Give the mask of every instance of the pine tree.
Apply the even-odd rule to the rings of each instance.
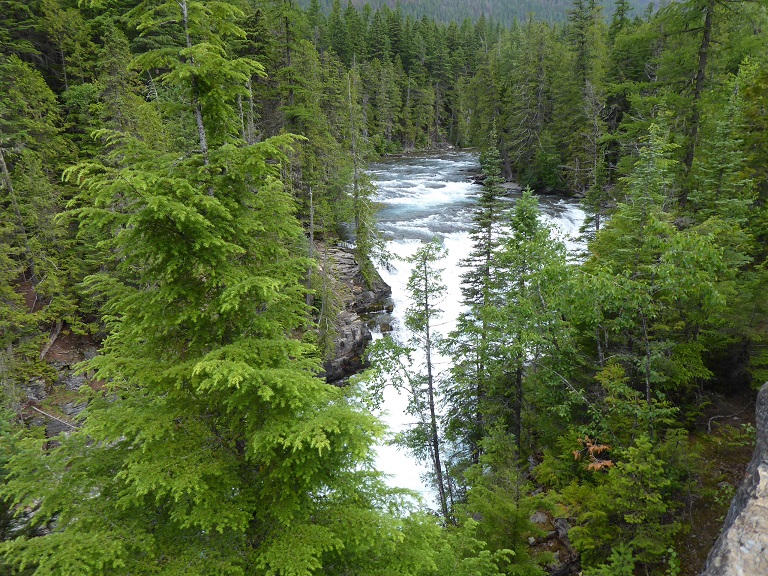
[[[711,374],[705,364],[700,336],[703,331],[719,322],[725,295],[720,283],[724,272],[721,252],[714,243],[714,238],[705,230],[676,231],[663,207],[674,204],[673,171],[677,162],[669,158],[675,146],[666,141],[667,135],[662,127],[655,125],[632,173],[626,179],[626,201],[620,205],[610,222],[596,237],[589,247],[593,256],[584,267],[585,278],[593,290],[589,315],[598,314],[590,320],[588,331],[594,330],[598,364],[603,365],[608,357],[619,351],[625,368],[634,386],[643,391],[648,407],[663,393],[684,389],[700,378],[706,378]]]
[[[505,429],[515,437],[518,459],[523,458],[524,436],[526,432],[524,426],[525,382],[527,373],[532,372],[541,359],[557,351],[562,354],[567,339],[562,311],[562,291],[567,284],[568,271],[565,262],[565,247],[554,238],[551,228],[542,222],[537,200],[528,188],[516,202],[511,214],[509,227],[510,233],[504,239],[496,257],[500,271],[500,278],[496,286],[499,298],[503,298],[504,305],[500,307],[492,306],[485,311],[491,344],[496,359],[490,369],[492,376],[489,388],[489,419],[504,423]]]
[[[731,92],[727,99],[727,103],[714,118],[714,132],[701,147],[701,159],[694,173],[694,190],[689,196],[698,221],[702,221],[710,217],[717,217],[743,225],[747,220],[752,210],[753,203],[756,198],[753,181],[745,176],[746,156],[740,134],[744,132],[743,105],[742,98],[738,91],[738,78],[727,86]],[[745,68],[744,75],[749,73]]]
[[[134,64],[155,66],[160,58],[170,67],[163,86],[185,93],[193,104],[187,110],[198,133],[185,157],[127,133],[100,131],[109,152],[107,162],[89,161],[67,171],[82,187],[74,208],[82,230],[97,233],[113,263],[85,280],[88,289],[107,298],[103,311],[109,334],[99,355],[84,367],[106,383],[107,394],[95,394],[81,427],[44,452],[39,440],[30,439],[8,465],[9,476],[1,491],[16,507],[32,511],[30,527],[52,527],[46,535],[28,539],[21,537],[2,544],[0,555],[16,572],[38,574],[131,574],[150,571],[193,574],[240,574],[255,569],[270,573],[306,573],[376,543],[392,540],[373,531],[361,541],[362,527],[387,523],[373,503],[387,497],[369,468],[371,444],[378,428],[372,417],[350,402],[345,391],[318,380],[314,350],[294,335],[308,329],[303,284],[309,262],[302,255],[305,242],[292,199],[278,178],[291,136],[249,145],[238,139],[234,97],[257,64],[227,60],[217,34],[242,33],[232,22],[240,13],[229,5],[188,3],[188,20],[207,41],[140,57]],[[142,29],[153,30],[174,6],[167,4],[143,12]]]
[[[329,38],[329,46],[336,54],[343,63],[348,64],[350,61],[350,52],[348,44],[348,31],[342,15],[340,0],[334,0],[332,9],[328,19],[327,33]]]
[[[594,83],[594,75],[600,64],[600,54],[598,26],[601,17],[602,7],[598,0],[574,0],[572,9],[568,11],[569,21],[568,33],[571,45],[575,55],[574,68],[575,82],[582,87],[589,81]]]
[[[233,23],[234,17],[241,17],[242,13],[232,5],[223,1],[204,2],[189,0],[166,2],[151,0],[144,0],[127,14],[144,38],[155,38],[162,46],[140,53],[135,60],[135,65],[145,70],[159,69],[166,71],[154,79],[158,82],[182,90],[189,107],[193,113],[198,145],[204,164],[209,164],[208,147],[222,145],[236,130],[238,117],[233,98],[237,92],[245,94],[245,86],[253,74],[263,74],[263,65],[250,58],[228,58],[224,41],[228,36],[242,37],[245,33]],[[224,93],[224,86],[232,88],[233,93]],[[174,38],[179,38],[179,43],[174,43]]]
[[[611,18],[611,22],[609,27],[608,34],[609,43],[613,45],[617,36],[621,32],[632,23],[629,17],[631,10],[631,6],[629,0],[617,0],[615,4],[615,9]]]
[[[424,368],[426,372],[415,376],[412,382],[413,392],[409,410],[420,419],[420,426],[412,434],[411,447],[417,455],[428,454],[437,491],[440,510],[445,522],[450,523],[450,514],[448,496],[448,480],[444,467],[437,411],[438,378],[434,362],[439,337],[435,334],[436,322],[442,314],[439,304],[445,290],[440,274],[441,270],[435,267],[437,263],[445,254],[439,240],[435,239],[429,243],[423,244],[414,255],[406,260],[414,266],[407,284],[407,289],[413,303],[406,311],[405,318],[406,325],[413,334],[412,345],[425,355]]]
[[[422,244],[405,262],[412,267],[406,289],[411,302],[405,313],[405,323],[410,333],[404,343],[397,342],[391,338],[385,338],[373,343],[368,353],[372,368],[367,374],[368,387],[376,394],[380,395],[384,387],[388,384],[407,394],[408,402],[407,412],[417,420],[410,428],[399,434],[397,441],[411,452],[417,460],[429,464],[432,480],[438,496],[439,513],[446,525],[452,524],[452,482],[445,467],[443,438],[438,411],[439,398],[439,377],[435,363],[441,337],[436,330],[436,323],[443,314],[439,306],[446,289],[437,265],[445,255],[445,250],[437,237],[431,242]]]
[[[573,9],[569,13],[568,38],[573,60],[559,73],[569,75],[569,81],[562,83],[556,99],[557,134],[566,152],[565,174],[568,187],[583,194],[590,190],[590,200],[587,205],[592,209],[598,209],[603,200],[603,186],[605,178],[605,168],[603,146],[601,141],[605,131],[603,86],[605,51],[605,26],[601,19],[602,8],[598,0],[575,0]]]
[[[0,0],[0,11],[4,16],[4,23],[0,30],[0,53],[6,56],[14,54],[18,56],[25,55],[39,55],[38,43],[40,39],[38,32],[40,13],[40,7],[39,2],[34,2],[15,0]]]
[[[363,19],[358,11],[353,5],[351,0],[349,0],[344,15],[347,34],[347,41],[349,50],[349,57],[352,64],[364,61],[366,53],[366,31],[367,24]]]
[[[552,120],[553,60],[556,50],[550,27],[529,17],[524,26],[512,30],[512,36],[506,44],[507,50],[502,57],[502,76],[508,79],[509,87],[506,94],[508,110],[504,124],[508,142],[510,169],[522,185],[536,187],[557,185],[557,179],[543,177],[545,170],[557,174],[559,170],[558,161],[536,162],[546,140],[543,133]]]
[[[369,28],[369,33],[367,45],[367,56],[369,60],[377,59],[382,62],[390,59],[391,55],[391,48],[386,19],[381,10],[377,10],[373,15],[373,19]]]
[[[2,326],[0,370],[2,405],[18,407],[18,385],[30,378],[50,375],[42,359],[49,333],[56,337],[65,319],[76,325],[76,303],[71,284],[80,270],[80,263],[73,257],[71,232],[57,216],[66,200],[61,185],[56,182],[58,165],[65,156],[66,149],[60,135],[57,100],[39,72],[14,56],[0,58],[0,230],[0,243],[3,255],[0,259],[0,322]]]
[[[469,515],[482,518],[478,526],[478,534],[487,544],[490,549],[495,551],[508,550],[514,554],[508,559],[510,573],[527,574],[538,576],[546,573],[533,556],[528,538],[539,533],[538,528],[529,520],[535,511],[546,509],[548,505],[542,496],[531,496],[532,486],[527,482],[515,455],[515,440],[498,426],[487,432],[482,442],[483,453],[478,462],[466,472],[469,488],[465,504],[458,508]]]
[[[376,228],[373,198],[376,190],[364,169],[366,159],[370,145],[366,140],[365,133],[363,111],[360,106],[359,84],[360,80],[355,67],[347,73],[346,97],[348,121],[347,136],[351,154],[352,169],[351,192],[350,196],[357,258],[360,263],[366,281],[370,281],[373,276],[373,260],[386,260],[383,238]]]
[[[686,121],[677,129],[684,139],[680,151],[681,168],[685,174],[685,178],[681,183],[678,200],[684,208],[694,185],[694,174],[706,118],[710,111],[709,97],[726,78],[723,73],[736,73],[743,58],[758,54],[760,49],[751,44],[755,36],[745,22],[757,17],[758,5],[750,2],[740,4],[739,10],[732,10],[731,3],[718,0],[691,0],[681,3],[673,3],[661,9],[655,18],[666,33],[664,37],[664,49],[659,58],[658,78],[665,88],[663,92],[668,107]]]
[[[307,17],[311,38],[310,38],[317,50],[320,52],[323,40],[323,35],[326,25],[325,17],[321,10],[319,0],[311,0],[309,8],[307,10]]]
[[[503,306],[503,299],[498,289],[499,269],[497,258],[500,245],[508,220],[508,206],[503,200],[504,190],[499,186],[502,182],[499,156],[494,130],[481,157],[481,165],[485,178],[470,232],[473,247],[468,259],[461,264],[469,269],[462,277],[463,304],[469,309],[459,315],[456,329],[445,343],[453,359],[452,376],[446,392],[448,406],[446,430],[461,457],[454,457],[453,466],[459,469],[479,462],[481,439],[484,435],[482,407],[489,383],[489,363],[495,343],[488,340],[489,328],[486,321],[487,311],[494,307]]]
[[[586,495],[587,488],[592,496],[584,500],[579,509],[581,525],[572,530],[574,544],[581,553],[586,566],[591,567],[606,559],[610,549],[614,551],[609,561],[617,562],[615,551],[625,549],[625,560],[631,564],[644,563],[646,569],[669,559],[675,536],[681,529],[681,523],[669,513],[680,505],[674,496],[676,489],[685,488],[677,482],[675,466],[663,461],[664,454],[645,435],[637,439],[636,444],[625,451],[616,451],[621,461],[608,469],[598,486],[585,487],[579,497]],[[611,572],[601,570],[589,573],[599,575],[629,573],[618,564]],[[681,437],[675,436],[678,442],[682,441]],[[626,554],[626,548],[630,549],[632,553]],[[689,457],[688,465],[694,464]]]

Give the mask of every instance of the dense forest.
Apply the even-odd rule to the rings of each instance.
[[[363,0],[352,0],[352,5],[363,11],[368,4],[373,11],[387,7],[393,10],[399,9],[404,14],[418,19],[425,17],[447,23],[454,21],[460,22],[466,18],[476,20],[483,16],[509,26],[516,20],[524,21],[532,12],[538,19],[551,22],[564,21],[571,6],[571,0],[486,0],[482,1],[462,0],[374,0],[370,2]],[[648,0],[630,0],[629,5],[639,13],[643,13],[652,2]],[[321,0],[320,5],[326,14],[331,11],[333,0]],[[603,5],[607,15],[613,14],[615,7],[614,0],[610,0]],[[302,0],[298,3],[305,8],[309,7],[311,0]]]
[[[0,0],[0,383],[0,573],[27,575],[170,574],[544,575],[556,554],[529,546],[542,534],[532,516],[564,519],[585,576],[695,574],[716,534],[694,546],[688,538],[695,522],[717,526],[735,487],[724,476],[724,461],[750,447],[750,427],[718,426],[717,402],[735,395],[747,398],[768,376],[768,106],[767,7],[762,1],[692,0],[666,3],[656,11],[633,11],[629,0],[619,0],[607,19],[598,0],[573,0],[560,24],[529,16],[503,25],[498,17],[446,23],[414,17],[402,6],[360,9],[334,1],[327,11],[315,0],[304,10],[290,0]],[[450,146],[478,148],[483,174],[463,289],[465,309],[456,331],[437,343],[432,337],[442,286],[439,242],[423,245],[409,288],[417,304],[406,313],[412,342],[381,341],[371,351],[371,370],[345,386],[330,386],[317,374],[333,342],[337,297],[316,248],[342,240],[351,241],[367,275],[385,254],[375,220],[374,187],[364,168],[379,155]],[[373,464],[372,447],[384,431],[370,411],[382,373],[395,371],[410,347],[452,356],[450,377],[437,379],[428,362],[423,373],[408,374],[423,424],[401,440],[431,466],[438,510],[420,510],[402,490],[388,488]],[[54,341],[62,335],[89,339],[100,351],[81,365],[83,387],[61,393],[60,402],[87,399],[88,409],[73,418],[30,398],[32,387],[56,388],[56,368],[44,359]],[[539,216],[535,193],[575,194],[588,212],[584,253],[573,260]],[[43,412],[69,427],[53,440],[31,421]],[[530,188],[513,206],[503,201],[505,179]]]

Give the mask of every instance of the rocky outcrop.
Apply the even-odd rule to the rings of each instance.
[[[325,378],[329,382],[336,382],[361,371],[364,367],[363,354],[366,346],[372,339],[371,331],[356,313],[344,310],[337,316],[337,335],[334,341],[335,348],[333,357],[324,363]]]
[[[364,350],[373,337],[362,315],[375,313],[388,308],[388,299],[391,294],[391,288],[376,273],[370,283],[363,278],[362,269],[351,249],[337,246],[322,248],[323,259],[329,262],[331,276],[337,288],[336,292],[341,301],[342,309],[335,322],[336,334],[334,355],[323,364],[327,382],[336,382],[356,373],[365,367],[363,359]]]
[[[48,362],[56,372],[56,381],[50,384],[41,379],[31,380],[24,389],[26,396],[22,411],[25,420],[28,425],[45,427],[46,437],[53,438],[63,432],[68,432],[77,427],[80,420],[79,415],[87,406],[87,398],[77,393],[84,384],[94,389],[99,389],[102,383],[94,381],[75,371],[76,365],[95,356],[98,349],[94,341],[89,337],[76,335],[66,329],[57,332],[43,352],[42,358]]]
[[[533,555],[547,553],[551,555],[553,561],[546,569],[551,576],[573,576],[580,573],[579,555],[572,546],[568,536],[571,527],[565,518],[554,518],[549,512],[537,511],[530,518],[530,522],[536,526],[541,532],[542,536],[529,538],[530,551]]]
[[[346,293],[343,297],[345,301],[345,308],[359,314],[376,312],[384,309],[391,294],[391,289],[375,271],[369,285],[363,275],[362,269],[351,249],[338,246],[327,248],[327,257],[331,264],[332,276],[337,283],[343,285]]]
[[[768,382],[759,391],[757,400],[756,419],[757,438],[755,451],[752,459],[746,470],[745,479],[736,494],[726,517],[723,530],[710,553],[701,576],[759,576],[768,575]]]
[[[498,184],[497,183],[498,187],[506,191],[507,194],[513,194],[522,193],[523,187],[519,183],[512,181],[505,181]],[[487,179],[487,175],[483,173],[472,175],[472,184],[483,185],[486,179]]]

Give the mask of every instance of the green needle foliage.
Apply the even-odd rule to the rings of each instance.
[[[768,215],[767,15],[763,2],[683,0],[652,10],[639,0],[616,0],[614,13],[596,0],[558,0],[534,16],[514,8],[483,14],[442,6],[441,15],[474,14],[478,19],[446,24],[415,14],[437,9],[436,1],[357,7],[358,2],[271,0],[0,0],[0,314],[0,537],[0,572],[12,574],[357,574],[361,575],[540,574],[552,556],[531,554],[528,538],[544,538],[530,517],[568,523],[584,574],[676,574],[689,564],[685,510],[707,509],[712,478],[695,450],[717,393],[746,395],[768,375]],[[442,282],[438,280],[436,243],[419,251],[409,289],[418,303],[406,312],[414,339],[405,347],[382,338],[371,378],[397,371],[418,424],[400,439],[432,467],[440,498],[440,514],[412,513],[406,493],[384,488],[371,463],[370,446],[383,431],[364,405],[370,391],[330,387],[317,377],[320,357],[333,349],[341,291],[329,273],[328,249],[338,239],[353,240],[365,279],[374,277],[373,262],[385,255],[376,224],[375,189],[365,167],[375,155],[449,146],[477,146],[487,179],[478,199],[458,327],[442,347],[454,366],[438,374],[432,364]],[[582,197],[588,215],[582,255],[572,261],[539,216],[536,192],[565,192]],[[58,418],[71,356],[98,347],[100,355],[81,365],[90,404],[68,434],[42,442],[41,408]],[[422,371],[405,363],[416,347],[430,356]],[[509,198],[504,180],[532,188]]]
[[[370,448],[379,428],[371,416],[350,404],[346,392],[318,380],[314,350],[292,336],[308,327],[302,282],[309,264],[302,255],[303,237],[293,202],[278,177],[293,137],[285,136],[249,146],[232,136],[211,138],[211,148],[194,151],[181,158],[128,134],[103,130],[95,134],[109,150],[106,163],[87,161],[66,172],[82,189],[72,206],[83,234],[103,237],[100,248],[112,264],[84,281],[88,290],[106,301],[103,310],[110,331],[99,356],[82,368],[106,384],[107,394],[95,394],[82,426],[49,451],[41,451],[39,441],[29,440],[11,460],[3,492],[19,510],[28,510],[30,528],[48,528],[49,534],[38,538],[19,537],[4,544],[0,553],[17,572],[39,574],[248,574],[307,574],[362,537],[353,520],[361,514],[375,521],[381,489],[368,471]],[[165,77],[168,86],[195,86],[202,106],[192,110],[207,123],[209,107],[223,101],[218,50],[194,52],[199,68],[187,75],[188,61]],[[227,115],[232,109],[225,105],[211,116]]]

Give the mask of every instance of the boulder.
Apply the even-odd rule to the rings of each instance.
[[[44,399],[48,396],[48,389],[45,381],[39,378],[37,378],[27,383],[24,390],[28,401],[40,401]]]
[[[73,427],[67,423],[62,419],[48,419],[46,423],[46,430],[45,432],[46,438],[54,438],[62,433],[66,434],[72,431]]]
[[[88,381],[85,376],[77,374],[72,369],[59,369],[56,385],[62,386],[69,391],[76,391],[88,383]]]
[[[768,383],[765,383],[758,394],[756,413],[756,426],[757,434],[755,451],[746,471],[744,480],[736,493],[726,517],[722,533],[711,550],[701,576],[757,576],[768,575]]]
[[[501,183],[500,187],[505,190],[508,195],[518,194],[522,193],[523,189],[519,183],[512,181]]]
[[[572,546],[568,534],[571,527],[565,518],[554,518],[550,512],[542,511],[535,511],[530,518],[530,522],[536,526],[541,532],[541,536],[529,538],[530,550],[533,554],[549,553],[552,557],[552,561],[546,568],[548,573],[552,576],[574,576],[581,573],[579,555]]]

